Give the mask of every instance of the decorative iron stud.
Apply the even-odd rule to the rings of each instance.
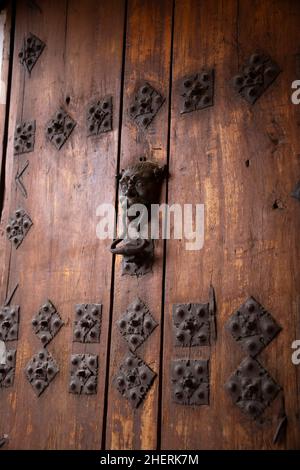
[[[73,130],[76,125],[76,123],[68,113],[61,108],[60,108],[56,114],[48,123],[46,129],[46,135],[49,141],[51,141],[58,151],[61,148],[67,140],[71,134]]]
[[[6,350],[6,359],[5,364],[0,364],[0,388],[5,388],[9,387],[13,385],[15,373],[16,355],[16,349]]]
[[[131,350],[134,351],[144,342],[156,327],[157,323],[152,316],[148,308],[143,301],[137,298],[128,306],[125,313],[117,323],[119,328],[120,332],[125,339],[128,343]]]
[[[240,73],[233,78],[233,85],[236,91],[247,101],[253,105],[256,101],[275,80],[281,71],[279,67],[268,55],[261,52],[257,52],[252,54],[247,64],[245,64]]]
[[[43,349],[33,356],[27,364],[25,371],[26,376],[29,382],[33,388],[37,396],[41,395],[51,382],[59,371],[58,365],[50,353],[45,349]]]
[[[113,130],[112,129],[113,108],[112,101],[112,96],[108,96],[90,104],[87,115],[87,120],[88,136],[97,135]]]
[[[226,327],[230,332],[233,337],[250,356],[254,357],[268,345],[281,329],[270,313],[265,310],[253,297],[249,297],[243,305],[235,312],[232,315],[227,323]]]
[[[25,122],[19,123],[16,125],[14,137],[14,154],[16,155],[34,151],[36,122],[34,121],[27,121]]]
[[[71,376],[69,388],[69,392],[75,394],[96,394],[97,392],[98,361],[98,356],[89,354],[75,354],[71,356]]]
[[[46,346],[54,337],[58,332],[62,326],[63,322],[60,316],[55,307],[49,299],[41,307],[39,311],[32,320],[32,324],[34,332],[42,342],[43,346]]]
[[[189,360],[185,359],[183,360],[174,360],[171,365],[172,398],[175,403],[186,405],[209,405],[209,367],[208,360]]]
[[[12,306],[4,306],[0,307],[0,340],[7,341],[13,341],[18,339],[19,319],[19,312],[20,308],[18,305]]]
[[[76,315],[74,323],[73,342],[89,343],[98,343],[100,339],[101,328],[102,310],[102,304],[76,304],[75,315]]]
[[[226,384],[226,387],[234,403],[245,413],[255,419],[259,417],[275,398],[278,393],[281,389],[279,386],[257,360],[247,356],[242,362]]]
[[[204,304],[188,303],[190,304],[177,304],[173,305],[173,331],[175,343],[176,346],[184,346],[188,347],[193,346],[202,346],[210,344],[210,326],[209,307],[208,303]]]
[[[20,246],[28,232],[30,228],[33,224],[29,216],[24,209],[17,209],[11,217],[10,217],[8,225],[6,227],[7,238],[11,241],[16,249]]]
[[[29,73],[31,72],[42,52],[45,47],[45,43],[36,36],[31,33],[24,39],[22,48],[19,54],[19,59],[21,64],[26,67]]]
[[[148,83],[144,82],[137,90],[132,99],[129,110],[129,114],[135,123],[144,130],[148,127],[158,112],[165,100],[161,94],[156,90]]]
[[[181,86],[181,92],[182,100],[181,113],[188,113],[194,111],[203,109],[213,105],[214,91],[214,70],[213,69],[209,70],[204,70],[201,72],[196,74],[190,75],[182,79]]]
[[[133,408],[137,408],[145,397],[156,376],[156,375],[144,361],[133,353],[128,353],[120,367],[118,372],[114,379],[114,384],[123,397],[127,398]]]

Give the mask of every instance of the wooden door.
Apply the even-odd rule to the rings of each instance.
[[[1,306],[18,283],[10,305],[20,305],[19,339],[5,342],[7,350],[16,349],[16,363],[13,384],[0,387],[0,437],[8,435],[3,449],[296,449],[300,447],[299,408],[299,369],[292,361],[292,343],[299,338],[299,200],[290,196],[299,181],[298,108],[291,100],[292,82],[298,78],[300,4],[295,0],[202,0],[87,0],[19,2],[8,7],[4,33],[2,81],[7,100],[1,102],[2,169],[1,174]],[[168,167],[169,176],[162,189],[161,203],[204,205],[204,241],[202,249],[186,250],[186,239],[156,240],[153,271],[141,277],[122,275],[121,257],[109,253],[110,240],[99,240],[96,235],[98,205],[111,204],[120,211],[117,172],[137,162],[142,157]],[[231,316],[251,295],[270,313],[282,329],[255,358],[281,388],[259,419],[252,419],[233,402],[225,384],[247,354],[225,327]],[[135,409],[118,391],[114,380],[129,349],[117,326],[127,307],[137,298],[143,300],[158,325],[135,353],[157,374],[142,403]],[[64,324],[46,347],[58,366],[58,373],[39,397],[27,379],[29,361],[43,346],[31,321],[48,298],[55,306]],[[207,304],[213,287],[215,295],[216,339],[210,322],[210,344],[176,347],[174,313],[178,304]],[[279,67],[281,72],[253,105],[237,92],[232,80],[256,50],[265,52]],[[173,399],[176,386],[172,367],[179,361],[208,361],[208,395],[207,404],[183,404]],[[213,104],[198,110],[184,113],[183,80],[212,69],[214,76]],[[149,126],[142,130],[130,116],[130,107],[137,88],[146,82],[161,94],[165,101]],[[102,304],[100,342],[73,342],[77,304]],[[71,355],[95,355],[98,363],[97,388],[80,394],[72,392]],[[93,137],[86,118],[91,106],[104,98],[112,99],[112,129]],[[50,141],[47,123],[62,109],[73,119],[75,127],[60,150]],[[8,218],[18,209],[24,209],[34,223],[18,249],[7,238]],[[34,151],[22,153],[16,151],[14,138],[17,123],[36,121]],[[46,44],[30,74],[22,62],[20,51],[30,32]],[[280,441],[274,444],[273,437],[283,412],[283,395],[288,426]]]

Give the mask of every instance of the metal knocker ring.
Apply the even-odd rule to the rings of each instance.
[[[145,239],[140,239],[140,238],[135,240],[131,240],[119,248],[117,248],[117,245],[124,239],[118,239],[114,240],[112,244],[111,243],[110,251],[114,254],[126,256],[131,256],[141,254],[149,244],[149,241]]]

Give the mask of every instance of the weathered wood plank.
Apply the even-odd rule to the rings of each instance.
[[[283,447],[296,449],[300,443],[299,427],[296,423],[298,408],[296,371],[291,362],[291,341],[297,338],[296,324],[299,320],[299,274],[295,268],[299,257],[299,223],[297,202],[288,196],[296,181],[299,168],[297,133],[298,110],[290,103],[289,92],[291,83],[295,76],[295,56],[299,42],[299,5],[292,1],[241,2],[201,1],[176,1],[175,18],[171,141],[169,203],[205,203],[205,247],[199,252],[185,251],[182,241],[170,241],[167,245],[166,295],[165,308],[162,421],[162,448],[185,449],[266,449],[273,448],[272,439],[277,424],[278,402],[272,406],[263,425],[259,426],[248,419],[233,405],[224,388],[224,384],[245,355],[223,327],[231,314],[250,294],[270,310],[284,329],[258,358],[284,388],[290,425],[287,440]],[[171,314],[173,303],[207,301],[210,281],[216,288],[218,339],[211,347],[177,348],[173,347]],[[210,405],[199,407],[180,406],[170,402],[170,363],[172,358],[210,358]],[[283,71],[271,88],[252,107],[236,95],[229,82],[241,64],[258,47],[266,51],[279,63]],[[180,77],[206,67],[215,66],[215,107],[182,116],[179,115],[179,100],[175,84]],[[284,209],[272,209],[275,198],[283,201]]]
[[[290,102],[291,83],[296,77],[296,56],[298,52],[300,8],[298,2],[291,0],[242,1],[176,0],[175,5],[172,105],[171,113],[169,203],[205,203],[205,240],[203,249],[195,252],[185,250],[185,241],[168,241],[165,291],[164,320],[162,406],[160,400],[157,377],[143,404],[134,411],[111,383],[128,348],[115,324],[137,295],[146,302],[159,325],[136,353],[159,373],[163,267],[163,242],[156,242],[154,272],[138,279],[121,276],[121,259],[117,256],[115,265],[113,311],[110,319],[110,297],[112,262],[108,241],[96,239],[96,208],[102,202],[115,203],[115,170],[136,162],[143,155],[160,163],[166,163],[168,144],[168,99],[145,133],[137,129],[128,116],[128,107],[136,84],[145,79],[168,98],[173,4],[172,0],[129,0],[128,8],[121,143],[118,138],[125,4],[124,0],[59,2],[48,0],[35,6],[35,2],[18,1],[6,173],[6,195],[1,228],[1,302],[18,281],[20,285],[13,302],[21,305],[20,341],[8,344],[18,348],[15,387],[0,391],[0,435],[9,434],[9,449],[100,448],[102,436],[106,435],[106,449],[152,449],[157,447],[179,449],[247,449],[300,448],[298,371],[291,361],[291,342],[299,337],[299,202],[289,196],[299,177],[298,108]],[[233,405],[223,385],[245,355],[223,327],[230,314],[251,294],[271,312],[284,329],[258,358],[284,389],[289,422],[287,440],[280,446],[272,445],[279,405],[277,400],[267,412],[265,422],[259,426],[248,419]],[[24,376],[24,366],[41,345],[32,332],[31,318],[47,296],[58,308],[66,324],[48,347],[60,365],[60,373],[38,400]],[[216,290],[218,340],[209,347],[174,348],[172,336],[172,304],[180,302],[207,301],[211,281]],[[172,358],[210,358],[210,405],[192,408],[173,404],[170,400],[170,363]],[[283,73],[253,107],[235,94],[229,80],[256,47],[265,50],[279,63]],[[215,107],[181,116],[177,81],[186,74],[199,71],[203,67],[215,67]],[[71,352],[91,352],[99,355],[98,395],[86,397],[68,394],[69,360]],[[103,302],[101,343],[87,346],[72,342],[74,305],[81,302]],[[114,95],[114,131],[97,138],[86,138],[86,110],[91,100],[109,94]],[[73,135],[59,152],[45,139],[44,126],[61,104],[77,122]],[[25,207],[35,223],[19,250],[11,250],[4,231],[8,214],[18,206]],[[13,138],[16,120],[37,119],[35,152],[13,158]],[[17,56],[24,36],[30,31],[46,42],[47,46],[30,77],[24,71]],[[27,159],[31,162],[24,178],[28,199],[15,189],[14,175]],[[104,394],[110,320],[112,328],[107,409]],[[161,418],[163,426],[156,435]]]
[[[154,0],[130,0],[128,4],[127,37],[125,72],[123,126],[122,131],[120,169],[137,162],[141,155],[162,164],[166,162],[168,123],[168,102],[172,9],[172,2],[168,0],[158,2]],[[112,335],[110,357],[110,378],[108,398],[106,449],[156,449],[157,439],[158,377],[155,381],[144,401],[135,411],[113,386],[112,381],[129,347],[117,329],[116,322],[125,312],[128,305],[138,296],[147,304],[155,319],[160,323],[161,307],[163,244],[160,240],[155,246],[155,260],[153,272],[139,279],[121,275],[121,257],[116,257],[114,293],[114,303],[112,323]],[[128,116],[129,103],[137,83],[146,80],[166,97],[165,103],[145,133],[137,129]],[[158,326],[144,344],[137,350],[137,354],[157,373],[159,368],[160,342],[160,327]]]
[[[3,146],[4,132],[6,111],[7,97],[8,76],[9,70],[10,49],[11,17],[12,13],[11,9],[11,5],[9,5],[2,9],[0,13],[0,80],[0,131],[1,153],[1,163],[3,156]],[[0,176],[2,171],[2,164],[0,167]]]
[[[0,296],[1,300],[5,299],[7,286],[9,251],[6,243],[5,228],[7,215],[5,211],[8,205],[3,203],[5,198],[7,200],[10,194],[12,164],[12,160],[6,159],[7,141],[6,126],[9,124],[6,122],[10,98],[9,81],[9,76],[11,37],[11,28],[13,28],[13,14],[11,5],[7,5],[1,12],[0,18],[1,38],[1,54],[0,109],[0,129],[1,151],[0,166],[1,188],[0,200],[2,209],[0,228],[0,257],[1,261],[0,274]]]
[[[46,42],[46,48],[31,74],[25,78],[24,97],[15,119],[37,119],[37,129],[35,151],[19,159],[29,158],[30,162],[29,170],[24,178],[28,192],[26,203],[18,192],[12,205],[23,203],[35,223],[25,241],[12,258],[10,279],[20,282],[17,299],[21,305],[21,320],[17,359],[17,374],[14,388],[7,392],[9,406],[3,402],[11,448],[58,448],[95,449],[101,447],[103,407],[102,397],[104,392],[111,271],[111,257],[104,242],[96,238],[96,208],[102,202],[114,202],[115,193],[114,180],[117,159],[118,117],[123,40],[124,2],[119,0],[101,2],[77,0],[68,2],[43,2],[41,11],[21,10],[19,6],[17,29],[20,37],[29,30]],[[60,372],[44,393],[38,400],[24,376],[24,366],[41,345],[32,332],[31,317],[48,296],[60,311],[65,324],[48,348],[59,364]],[[99,355],[98,394],[89,396],[79,396],[68,393],[71,352],[87,352]],[[101,343],[86,345],[72,342],[74,311],[75,303],[103,303]],[[86,114],[90,101],[107,94],[114,95],[114,131],[97,138],[87,138]],[[62,105],[78,123],[67,143],[58,152],[45,137],[45,125]]]

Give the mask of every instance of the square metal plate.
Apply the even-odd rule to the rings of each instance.
[[[173,305],[173,313],[172,317],[173,323],[173,330],[174,342],[176,346],[188,347],[195,346],[204,346],[210,344],[210,328],[209,307],[208,303],[190,303],[186,304],[177,304]]]
[[[180,93],[182,98],[181,111],[182,114],[203,109],[213,105],[214,91],[214,69],[204,70],[198,73],[184,77],[181,81],[180,87],[181,87]]]
[[[98,343],[100,340],[101,327],[102,315],[102,304],[77,304],[75,310],[75,317],[73,335],[73,341],[83,343]]]
[[[87,394],[89,395],[97,393],[98,369],[98,356],[90,354],[73,354],[71,357],[71,363],[69,391],[70,393],[82,395],[83,394]]]
[[[195,360],[183,359],[172,361],[171,366],[171,378],[172,400],[176,403],[183,405],[209,405],[209,360]]]

